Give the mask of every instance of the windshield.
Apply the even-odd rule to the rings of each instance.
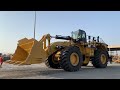
[[[81,38],[81,33],[80,35],[79,31],[74,31],[76,32],[72,32],[72,38],[75,39]]]

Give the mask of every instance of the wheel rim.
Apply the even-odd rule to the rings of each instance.
[[[53,55],[52,57],[52,61],[54,64],[58,64],[59,63],[56,57]]]
[[[77,66],[79,62],[79,57],[77,53],[72,53],[70,57],[70,61],[73,66]]]
[[[106,62],[106,57],[103,53],[101,56],[101,60],[102,64],[105,64]]]

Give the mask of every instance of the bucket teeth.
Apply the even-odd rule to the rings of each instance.
[[[10,64],[12,64],[16,62],[11,60],[9,63]]]
[[[22,62],[18,64],[18,66],[27,65],[32,65],[30,64],[25,63],[27,62]]]
[[[16,61],[16,62],[12,64],[16,65],[20,63],[22,62],[20,61]]]
[[[7,61],[4,62],[7,63],[11,62],[11,60],[7,60]]]

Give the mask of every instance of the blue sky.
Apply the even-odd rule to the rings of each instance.
[[[98,35],[109,45],[120,45],[120,11],[37,11],[36,31],[36,39],[39,40],[41,39],[42,35],[49,33],[54,36],[55,35],[70,35],[71,33],[71,31],[76,31],[74,30],[82,29],[86,31],[87,35],[89,35],[97,37]],[[0,11],[0,52],[3,52],[14,53],[15,50],[17,45],[17,41],[25,37],[29,38],[33,38],[34,20],[34,11]]]

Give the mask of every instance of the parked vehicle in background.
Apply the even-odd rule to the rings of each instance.
[[[12,58],[12,54],[6,54],[0,53],[0,55],[3,59],[3,61],[6,61],[11,59]]]

